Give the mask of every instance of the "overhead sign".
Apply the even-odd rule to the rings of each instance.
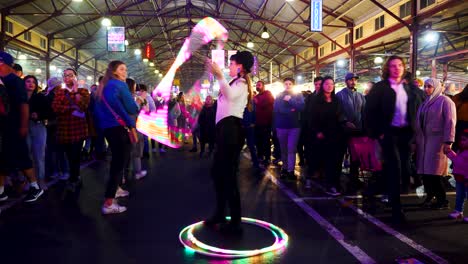
[[[126,48],[125,43],[125,27],[108,27],[107,32],[107,47],[108,51],[115,52],[125,52]]]
[[[144,55],[143,57],[149,60],[153,60],[155,57],[155,51],[152,46],[151,43],[146,43],[144,49]]]
[[[322,0],[311,0],[311,17],[310,15],[311,21],[311,31],[317,32],[321,32],[322,30],[323,15],[322,14]]]

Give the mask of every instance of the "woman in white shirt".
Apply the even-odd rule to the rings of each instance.
[[[212,173],[216,194],[216,208],[215,213],[212,217],[205,221],[205,225],[213,227],[219,224],[224,224],[220,227],[225,231],[238,234],[242,232],[241,225],[241,208],[237,177],[241,149],[244,144],[245,138],[241,123],[245,107],[253,108],[251,104],[253,95],[251,82],[249,74],[254,62],[252,54],[246,50],[235,54],[230,57],[229,75],[234,79],[228,83],[224,77],[222,71],[217,64],[208,63],[208,67],[219,81],[220,91],[217,102],[216,121],[216,143],[217,147],[215,152]],[[229,223],[225,225],[225,209],[227,203],[230,209],[231,219]]]

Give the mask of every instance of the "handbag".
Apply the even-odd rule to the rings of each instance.
[[[349,142],[349,147],[353,161],[359,161],[361,170],[366,171],[382,171],[381,153],[381,149],[380,145],[376,140],[366,137],[352,137]]]
[[[136,129],[131,127],[128,127],[125,122],[110,106],[107,102],[104,96],[102,96],[102,99],[103,101],[110,111],[114,116],[119,124],[124,127],[127,131],[128,136],[131,143],[132,144],[136,144],[138,141],[138,137]]]

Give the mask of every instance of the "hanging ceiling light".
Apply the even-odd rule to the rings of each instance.
[[[110,27],[111,25],[112,24],[110,19],[108,18],[103,18],[101,22],[101,25],[105,27]]]
[[[125,40],[124,42],[125,46],[128,46],[129,44],[128,40]]]
[[[150,62],[149,65],[150,67],[154,67],[155,66],[154,62]]]
[[[266,39],[268,39],[270,36],[267,30],[266,25],[263,29],[263,31],[261,35],[261,38]]]
[[[254,43],[250,41],[248,41],[247,46],[249,48],[253,48],[254,47]]]
[[[375,57],[374,62],[375,64],[379,64],[383,63],[383,58],[381,57]]]
[[[141,55],[142,52],[141,49],[135,49],[134,54],[137,55]]]

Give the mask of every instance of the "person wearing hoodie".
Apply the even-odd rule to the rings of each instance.
[[[281,173],[281,178],[287,178],[292,180],[296,178],[294,171],[296,160],[297,145],[299,138],[301,124],[299,118],[300,113],[304,108],[305,104],[303,94],[295,94],[293,90],[294,83],[294,79],[290,78],[285,78],[283,83],[284,83],[285,90],[276,97],[273,110],[274,120],[274,126],[277,132],[281,153],[281,159],[283,162]]]

